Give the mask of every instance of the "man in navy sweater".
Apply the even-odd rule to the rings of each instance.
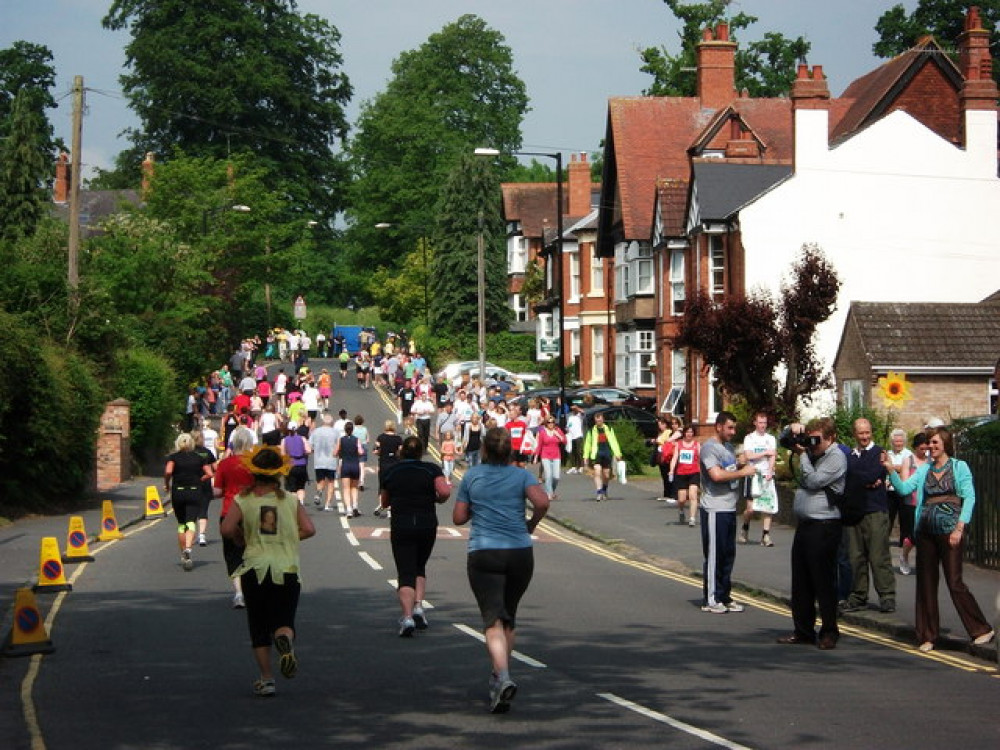
[[[886,473],[881,463],[882,448],[873,443],[871,423],[864,418],[854,421],[855,447],[848,456],[846,493],[863,493],[866,501],[866,514],[859,524],[848,529],[853,580],[852,592],[845,605],[840,608],[843,613],[867,608],[869,586],[869,567],[875,589],[879,596],[881,613],[895,612],[895,579],[889,547],[890,533],[886,487]]]

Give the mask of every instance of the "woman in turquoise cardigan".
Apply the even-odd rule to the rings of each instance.
[[[944,570],[945,580],[955,607],[974,644],[981,645],[991,642],[995,634],[962,578],[962,564],[964,549],[964,531],[971,518],[975,503],[975,493],[970,469],[965,462],[951,458],[953,443],[951,433],[938,427],[929,439],[930,460],[918,468],[912,476],[905,480],[900,479],[886,453],[882,453],[882,460],[894,488],[902,495],[917,491],[914,534],[917,553],[916,612],[916,633],[920,651],[927,652],[933,650],[939,631],[938,589],[939,566]]]

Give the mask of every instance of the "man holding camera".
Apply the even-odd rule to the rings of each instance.
[[[781,445],[800,455],[800,486],[794,495],[794,510],[797,520],[791,555],[792,575],[792,612],[794,633],[776,639],[783,644],[817,645],[821,650],[835,649],[839,636],[837,621],[836,559],[842,533],[840,512],[829,495],[843,493],[846,480],[847,458],[836,442],[836,429],[832,419],[825,417],[812,420],[805,426],[794,424],[781,436]],[[817,602],[821,621],[818,642],[815,627]]]

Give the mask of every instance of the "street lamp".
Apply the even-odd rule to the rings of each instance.
[[[512,155],[533,156],[554,159],[556,164],[557,207],[556,212],[557,235],[556,240],[556,276],[558,287],[559,345],[559,425],[565,428],[566,414],[566,389],[565,376],[566,362],[565,358],[566,350],[565,306],[563,270],[563,182],[562,157],[561,152],[552,153],[525,151],[513,151]],[[500,155],[500,151],[493,148],[476,148],[474,152],[476,156],[495,157]]]
[[[248,213],[252,210],[249,206],[241,204],[230,205],[204,209],[202,216],[202,234],[207,236],[208,230],[208,216],[225,211],[232,211],[242,213]]]

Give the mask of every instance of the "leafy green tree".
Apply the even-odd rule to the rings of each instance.
[[[380,267],[371,276],[368,288],[369,293],[378,306],[380,317],[387,319],[409,322],[412,328],[413,324],[424,321],[429,314],[429,270],[434,261],[434,252],[433,245],[429,239],[423,237],[416,240],[416,247],[405,255],[398,271]]]
[[[269,187],[286,193],[291,204],[320,217],[328,217],[341,208],[347,168],[330,147],[343,142],[349,129],[343,110],[353,91],[342,69],[339,30],[316,15],[299,13],[294,0],[221,0],[193,5],[189,0],[114,0],[102,24],[110,30],[128,29],[132,37],[126,49],[128,71],[120,82],[142,126],[130,132],[134,147],[120,155],[117,170],[136,180],[143,152],[171,155],[177,148],[193,155],[223,158],[236,153],[252,154],[269,176]],[[116,182],[105,175],[103,182]]]
[[[43,188],[50,171],[51,159],[46,160],[44,150],[47,124],[35,105],[37,98],[29,89],[22,88],[14,98],[8,135],[0,147],[0,236],[10,239],[33,233],[47,206],[47,197]]]
[[[486,295],[485,300],[485,315],[487,330],[493,332],[506,330],[512,313],[507,303],[507,285],[505,238],[501,214],[499,183],[491,163],[469,153],[462,156],[445,183],[438,203],[434,252],[430,280],[432,329],[456,332],[477,331],[478,311],[478,290],[477,241],[481,232],[484,242]]]
[[[919,0],[917,6],[910,14],[902,4],[895,5],[880,16],[875,27],[880,39],[873,44],[873,53],[880,57],[887,58],[900,54],[913,46],[921,36],[931,34],[946,50],[954,45],[963,31],[966,14],[970,3],[979,6],[984,27],[991,30],[990,48],[993,55],[993,79],[1000,81],[1000,61],[997,54],[1000,49],[1000,37],[997,32],[997,26],[1000,21],[1000,0],[978,0],[974,4],[963,0]]]
[[[821,389],[829,387],[830,379],[816,355],[814,344],[816,328],[834,312],[841,280],[819,247],[806,244],[792,267],[790,277],[782,286],[778,302],[765,292],[743,296],[731,295],[718,302],[701,290],[687,300],[676,346],[700,351],[707,366],[714,368],[720,385],[728,396],[743,398],[751,409],[763,409],[787,420],[796,417],[800,398],[807,402]],[[775,374],[780,364],[784,369],[784,380],[780,383]]]
[[[644,93],[651,96],[694,96],[697,90],[696,69],[696,47],[701,38],[703,29],[722,21],[728,21],[732,40],[736,40],[735,32],[747,28],[758,21],[757,17],[740,12],[729,17],[728,10],[732,0],[710,0],[698,3],[686,3],[679,0],[663,0],[684,26],[679,34],[681,47],[676,55],[666,47],[650,47],[639,53],[643,64],[639,70],[652,76],[654,81]],[[772,97],[787,94],[795,77],[797,63],[805,58],[811,46],[802,36],[790,40],[778,32],[767,32],[763,40],[741,44],[735,55],[735,84],[737,90],[746,89],[751,97]]]
[[[490,146],[508,154],[521,146],[520,125],[529,104],[525,86],[514,70],[513,55],[503,36],[474,15],[465,15],[428,38],[419,48],[402,53],[392,64],[392,78],[384,91],[363,104],[349,152],[355,177],[348,216],[351,222],[349,267],[366,270],[375,266],[397,267],[397,261],[373,227],[382,221],[410,227],[433,227],[434,209],[448,174],[463,157],[479,146]],[[513,166],[513,159],[509,156],[503,164]]]
[[[45,121],[45,131],[38,149],[50,164],[54,153],[62,143],[55,138],[52,125],[45,117],[45,110],[58,107],[50,91],[55,84],[55,70],[51,64],[53,53],[45,46],[24,41],[16,41],[8,48],[0,50],[0,138],[6,137],[10,131],[10,121],[15,99],[19,92],[30,92],[32,109]]]

